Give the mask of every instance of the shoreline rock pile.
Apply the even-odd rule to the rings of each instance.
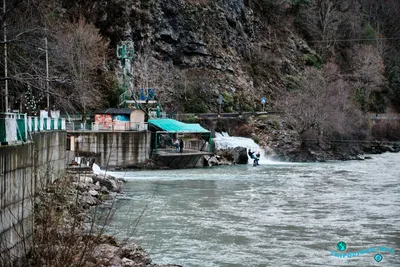
[[[55,266],[85,266],[146,267],[177,267],[181,265],[162,265],[154,264],[148,253],[141,246],[134,244],[120,244],[115,237],[103,233],[104,229],[98,229],[96,221],[92,215],[92,208],[99,205],[117,201],[117,197],[122,191],[125,182],[124,179],[114,177],[109,175],[95,174],[87,168],[69,168],[66,175],[58,179],[38,195],[35,206],[37,216],[35,220],[35,237],[34,244],[29,261],[34,265],[40,266],[48,264]]]

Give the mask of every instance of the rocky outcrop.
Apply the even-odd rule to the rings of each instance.
[[[218,150],[216,151],[216,155],[212,156],[205,156],[204,158],[205,162],[204,166],[213,166],[226,165],[243,164],[247,164],[248,162],[247,149],[243,147],[234,147],[236,148],[231,148]]]
[[[233,164],[247,164],[248,160],[247,149],[244,147],[237,147],[233,148],[230,148],[217,151],[217,154],[221,157],[231,162],[233,162]]]

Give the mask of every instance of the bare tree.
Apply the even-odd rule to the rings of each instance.
[[[98,81],[98,75],[105,70],[105,62],[108,45],[108,43],[99,33],[98,29],[92,23],[87,23],[84,19],[80,18],[76,23],[66,23],[54,36],[54,50],[55,50],[53,62],[56,73],[52,73],[57,77],[54,82],[56,92],[64,97],[59,99],[58,105],[65,108],[77,106],[85,114],[87,110],[101,106],[104,98],[101,92],[101,85]]]
[[[152,53],[151,46],[147,45],[142,47],[138,52],[134,61],[132,77],[133,79],[130,90],[130,95],[133,95],[137,100],[139,97],[140,89],[143,89],[145,94],[147,89],[154,89],[154,99],[158,102],[162,102],[168,105],[171,97],[171,86],[174,75],[174,70],[169,62],[164,62],[155,58]],[[140,104],[140,108],[144,110],[147,114],[151,109],[157,107],[153,104],[149,104],[147,100],[145,103]]]
[[[371,45],[355,45],[351,51],[351,58],[353,73],[347,76],[355,88],[356,92],[356,99],[359,103],[363,111],[368,111],[374,103],[372,102],[371,95],[373,93],[381,92],[386,89],[387,82],[385,76],[385,66],[382,58],[379,53],[377,48]]]
[[[338,74],[336,64],[330,63],[325,66],[323,70],[318,70],[314,68],[307,68],[302,75],[298,79],[298,87],[294,90],[283,93],[277,103],[277,107],[284,111],[285,115],[294,128],[303,139],[310,135],[316,138],[321,139],[337,134],[345,136],[351,134],[359,126],[359,122],[352,125],[350,118],[354,121],[358,114],[355,110],[355,106],[352,104],[350,96],[350,85]]]
[[[322,56],[324,58],[329,59],[334,53],[334,48],[338,45],[337,40],[341,39],[340,37],[348,33],[355,26],[352,20],[356,20],[357,16],[349,16],[348,13],[357,12],[355,1],[345,0],[317,0],[312,2],[312,4],[305,6],[301,10],[297,22],[301,29],[308,35],[309,41],[314,42],[317,50]]]

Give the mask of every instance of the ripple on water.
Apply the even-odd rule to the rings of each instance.
[[[385,266],[400,266],[400,239],[398,234],[400,230],[400,172],[397,167],[400,158],[400,154],[383,154],[366,161],[315,163],[284,165],[238,166],[185,170],[145,171],[117,173],[128,180],[125,187],[125,196],[116,203],[118,209],[109,230],[122,238],[130,237],[134,241],[139,243],[149,252],[156,263],[174,263],[186,266],[350,266],[372,266],[375,262],[372,254],[346,259],[340,259],[330,255],[330,250],[336,251],[335,244],[342,239],[348,244],[348,251],[356,251],[364,248],[382,245],[391,247],[396,251],[395,255],[383,254]],[[145,211],[136,230],[132,231],[135,221],[144,209]]]

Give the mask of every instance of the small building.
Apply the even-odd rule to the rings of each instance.
[[[93,130],[96,131],[147,131],[147,125],[145,122],[145,113],[141,109],[125,108],[107,108],[99,111],[95,113],[94,117],[94,121]]]
[[[202,127],[198,124],[190,123],[185,123],[171,119],[150,119],[148,123],[151,134],[151,141],[152,157],[154,161],[161,166],[164,166],[172,168],[183,168],[204,167],[204,157],[209,156],[213,154],[212,137],[212,133]],[[180,149],[178,149],[177,144],[179,143]]]

